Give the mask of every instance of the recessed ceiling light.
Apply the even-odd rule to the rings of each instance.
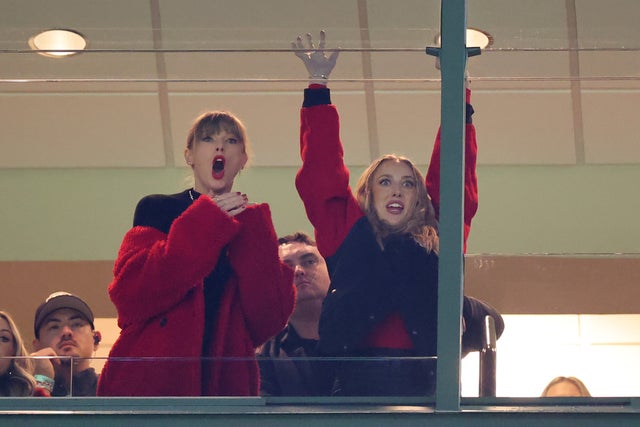
[[[493,37],[487,32],[474,28],[467,28],[466,33],[466,47],[480,47],[481,49],[485,49],[493,44]],[[439,32],[434,39],[434,43],[436,43],[439,47],[441,44],[441,36]]]
[[[29,39],[29,46],[43,56],[59,58],[70,56],[78,53],[86,48],[87,43],[84,37],[79,33],[71,30],[61,29],[54,29],[44,31],[34,36]]]

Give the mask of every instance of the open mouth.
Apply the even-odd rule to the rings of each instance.
[[[386,207],[387,211],[393,214],[399,214],[403,211],[404,207],[405,206],[401,203],[397,202],[392,202],[386,205]]]
[[[223,156],[216,156],[213,160],[212,170],[213,172],[212,174],[214,179],[221,179],[225,176],[224,175],[225,160]]]

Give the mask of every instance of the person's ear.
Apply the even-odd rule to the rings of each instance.
[[[32,342],[32,344],[34,351],[38,351],[42,349],[42,347],[38,338],[34,338]]]
[[[188,166],[193,166],[193,156],[191,151],[189,148],[185,148],[184,155],[185,160]]]
[[[94,347],[97,347],[101,341],[102,337],[101,338],[101,333],[98,331],[94,331],[93,336],[94,343]]]

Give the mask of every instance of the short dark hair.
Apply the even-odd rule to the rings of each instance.
[[[286,235],[278,239],[278,244],[281,245],[288,244],[296,242],[301,243],[312,246],[316,246],[315,242],[309,235],[304,232],[299,231],[292,234]]]

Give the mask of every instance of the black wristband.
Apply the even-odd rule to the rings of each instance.
[[[474,110],[471,104],[466,104],[466,124],[472,124],[472,115],[474,114]]]
[[[331,104],[330,93],[330,89],[325,87],[326,88],[306,88],[304,91],[304,96],[303,107],[311,107],[319,105],[324,105]]]

